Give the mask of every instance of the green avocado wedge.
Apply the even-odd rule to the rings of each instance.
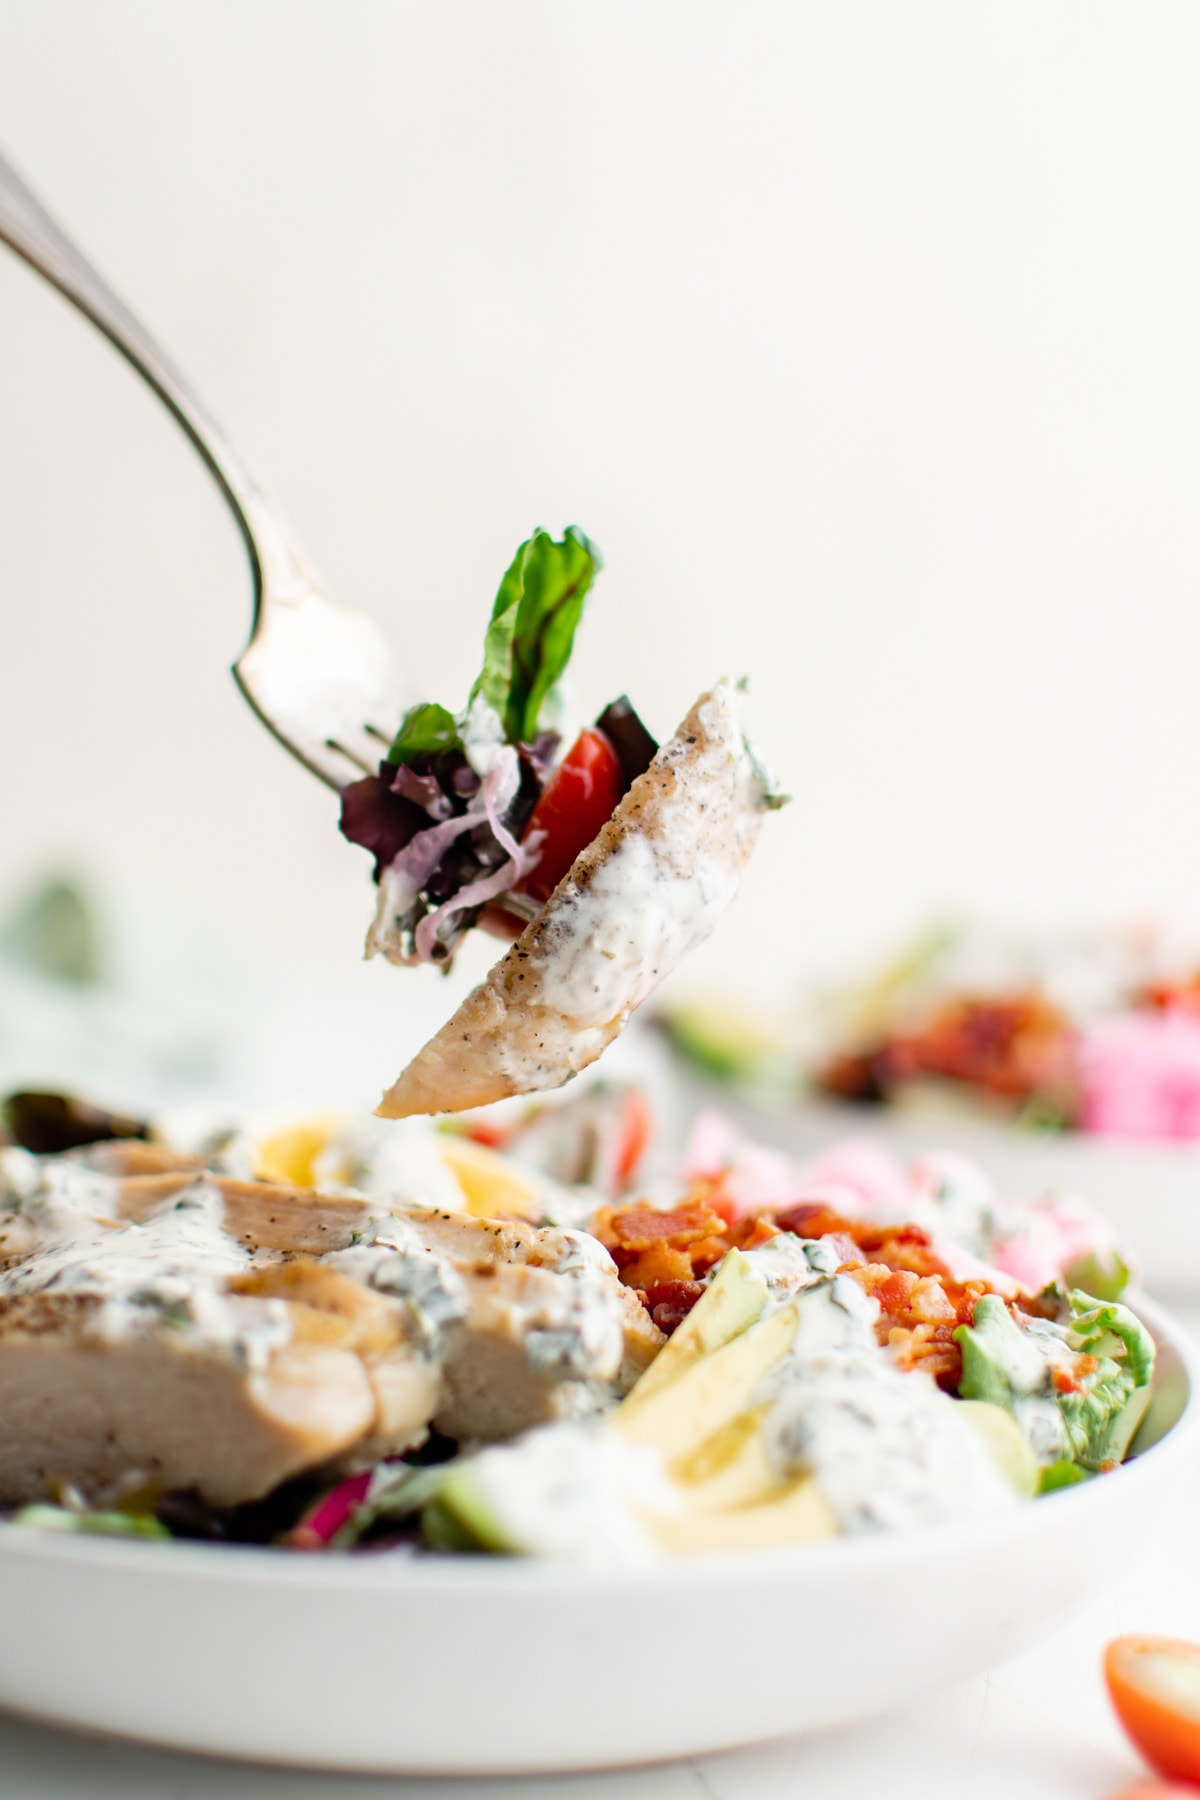
[[[754,1324],[764,1311],[768,1296],[767,1286],[742,1253],[734,1249],[724,1257],[705,1292],[631,1390],[619,1410],[625,1417],[699,1361],[725,1345]]]
[[[421,1515],[422,1535],[430,1548],[451,1552],[476,1552],[502,1554],[519,1554],[519,1548],[510,1538],[492,1510],[478,1464],[469,1458],[449,1471],[438,1493],[424,1508]]]
[[[1040,1472],[1037,1460],[1013,1415],[1001,1407],[984,1400],[961,1400],[956,1403],[958,1414],[976,1431],[996,1466],[1020,1499],[1033,1499],[1039,1491]]]
[[[658,1448],[669,1467],[693,1453],[726,1424],[748,1409],[756,1384],[787,1354],[795,1339],[799,1316],[794,1304],[768,1315],[713,1351],[692,1361],[677,1377],[632,1407],[627,1399],[610,1417],[606,1426],[629,1441]]]

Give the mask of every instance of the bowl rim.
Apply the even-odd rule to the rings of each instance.
[[[136,1578],[162,1578],[317,1593],[328,1589],[384,1595],[485,1596],[544,1590],[583,1597],[604,1588],[624,1602],[651,1583],[659,1587],[793,1580],[804,1575],[872,1574],[902,1554],[906,1559],[947,1561],[980,1549],[1018,1554],[1021,1541],[1071,1512],[1125,1503],[1133,1484],[1160,1483],[1200,1458],[1200,1349],[1166,1309],[1138,1294],[1128,1304],[1150,1328],[1158,1347],[1176,1357],[1188,1385],[1183,1408],[1158,1442],[1101,1479],[1073,1485],[1002,1514],[975,1520],[917,1526],[900,1532],[841,1536],[813,1543],[704,1553],[621,1564],[480,1555],[421,1557],[403,1552],[350,1554],[286,1551],[278,1547],[179,1540],[138,1540],[60,1533],[0,1520],[0,1566],[9,1558]]]

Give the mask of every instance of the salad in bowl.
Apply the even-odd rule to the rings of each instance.
[[[452,1129],[333,1116],[277,1122],[143,1123],[53,1096],[16,1095],[6,1104],[11,1142],[0,1154],[0,1387],[7,1427],[0,1449],[0,1498],[18,1527],[272,1544],[294,1552],[496,1553],[607,1564],[992,1518],[1068,1486],[1103,1480],[1133,1451],[1154,1392],[1155,1340],[1121,1297],[1130,1271],[1108,1228],[1084,1207],[1002,1205],[964,1158],[929,1154],[905,1169],[864,1145],[840,1146],[804,1166],[744,1140],[715,1115],[698,1118],[682,1156],[656,1155],[647,1099],[638,1090],[598,1082],[568,1102],[464,1115]]]

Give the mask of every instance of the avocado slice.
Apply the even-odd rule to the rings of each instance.
[[[837,1534],[837,1521],[811,1473],[781,1477],[767,1456],[762,1430],[767,1403],[750,1408],[725,1423],[694,1450],[670,1464],[669,1472],[679,1504],[667,1513],[638,1508],[638,1515],[651,1540],[667,1554],[681,1554],[807,1541]]]
[[[423,1509],[421,1517],[422,1534],[429,1547],[454,1552],[470,1551],[515,1554],[519,1551],[495,1516],[477,1464],[470,1458],[450,1467],[438,1493]]]
[[[607,1420],[607,1428],[617,1431],[628,1441],[658,1448],[669,1466],[693,1453],[723,1426],[747,1410],[754,1387],[786,1354],[794,1342],[799,1317],[795,1304],[762,1318],[719,1348],[691,1362],[682,1373],[635,1406],[625,1402]]]
[[[768,1286],[739,1250],[729,1250],[700,1299],[635,1385],[619,1409],[626,1414],[681,1375],[688,1368],[741,1334],[761,1316],[768,1298]]]
[[[1031,1499],[1039,1493],[1040,1473],[1038,1461],[1014,1417],[1009,1411],[987,1400],[967,1400],[958,1401],[958,1412],[978,1434],[996,1466],[1021,1499]]]
[[[776,1487],[754,1501],[722,1510],[694,1507],[669,1516],[640,1514],[645,1530],[658,1548],[670,1555],[759,1548],[817,1540],[837,1535],[837,1523],[815,1479],[806,1473],[782,1488]]]
[[[758,1497],[774,1479],[763,1448],[761,1426],[769,1407],[765,1403],[750,1408],[727,1422],[689,1453],[677,1459],[670,1467],[669,1473],[674,1481],[693,1491],[699,1503],[721,1506],[735,1504]]]

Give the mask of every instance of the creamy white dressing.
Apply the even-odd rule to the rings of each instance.
[[[65,1161],[44,1166],[43,1179],[20,1209],[38,1230],[38,1249],[33,1256],[0,1274],[0,1292],[31,1294],[55,1289],[115,1297],[152,1279],[156,1273],[193,1276],[230,1273],[246,1267],[248,1256],[222,1229],[223,1204],[218,1190],[200,1180],[142,1223],[122,1222],[117,1215],[118,1182]]]
[[[599,1383],[613,1381],[624,1357],[624,1320],[612,1282],[584,1270],[574,1276],[561,1277],[554,1304],[541,1306],[525,1328],[525,1349],[531,1367],[544,1377]]]
[[[573,1269],[537,1268],[530,1271],[535,1278],[522,1285],[514,1284],[496,1292],[493,1303],[503,1308],[512,1338],[522,1340],[530,1366],[543,1378],[586,1383],[609,1383],[616,1377],[624,1356],[625,1316],[620,1287],[614,1278],[585,1265]]]
[[[508,1284],[489,1293],[491,1305],[502,1307],[513,1338],[522,1342],[530,1367],[546,1379],[595,1384],[611,1383],[624,1360],[625,1313],[614,1262],[601,1244],[584,1234],[566,1230],[542,1233],[529,1244],[515,1246],[510,1268],[529,1262],[523,1251],[537,1251],[534,1278],[524,1285]],[[341,1272],[405,1302],[417,1336],[428,1356],[437,1357],[444,1350],[446,1330],[470,1318],[468,1291],[451,1258],[426,1246],[412,1222],[387,1216],[369,1221],[358,1244],[323,1259]],[[595,1393],[580,1410],[591,1412],[606,1396]],[[470,1241],[463,1242],[464,1258],[470,1260]]]
[[[1067,1341],[1066,1332],[1052,1322],[1025,1317],[1020,1325],[1013,1319],[1012,1330],[989,1332],[986,1341],[989,1360],[1002,1369],[1014,1393],[1027,1395],[1051,1388],[1054,1368],[1067,1368],[1075,1361],[1075,1354]]]
[[[849,1275],[837,1274],[800,1296],[797,1302],[798,1324],[789,1359],[796,1362],[842,1350],[870,1352],[884,1365],[887,1355],[877,1347],[875,1327],[880,1311],[879,1304]]]
[[[441,1153],[442,1137],[424,1120],[391,1121],[368,1116],[354,1120],[333,1135],[314,1163],[314,1180],[320,1190],[329,1193],[353,1193],[395,1204],[426,1206],[444,1212],[463,1212],[467,1208],[462,1188]]]
[[[658,1451],[628,1443],[614,1433],[572,1423],[559,1423],[532,1431],[513,1443],[481,1451],[472,1461],[473,1477],[496,1525],[514,1550],[528,1554],[579,1561],[630,1564],[653,1560],[654,1550],[638,1522],[635,1508],[642,1507],[659,1514],[678,1508],[678,1498],[664,1474]]]
[[[1047,1466],[1056,1461],[1072,1457],[1070,1439],[1062,1412],[1056,1400],[1050,1395],[1033,1394],[1019,1397],[1014,1400],[1012,1412],[1039,1464]]]
[[[1069,1328],[1052,1321],[1022,1315],[1019,1325],[1014,1319],[1012,1331],[988,1333],[987,1346],[988,1358],[1002,1370],[1013,1393],[1013,1413],[1037,1459],[1044,1465],[1071,1455],[1069,1433],[1055,1394],[1054,1373],[1059,1369],[1070,1372],[1078,1354],[1071,1344]]]
[[[924,1372],[898,1370],[875,1339],[879,1305],[850,1275],[837,1274],[797,1295],[798,1328],[789,1355],[761,1383],[755,1399],[769,1405],[762,1429],[768,1458],[782,1480],[802,1470],[811,1470],[845,1533],[889,1529],[986,1514],[1014,1498],[972,1428]]]
[[[763,1427],[768,1457],[781,1476],[811,1469],[843,1532],[851,1534],[986,1517],[1019,1503],[970,1424],[957,1414],[956,1405],[923,1371],[899,1371],[875,1350],[844,1348],[807,1357],[790,1358]]]
[[[498,712],[481,694],[476,694],[462,722],[461,734],[464,754],[468,763],[481,780],[486,779],[502,750],[510,748],[506,743],[503,723]]]
[[[7,1211],[23,1201],[37,1187],[40,1177],[40,1162],[32,1153],[14,1146],[0,1149],[0,1211]]]
[[[834,1275],[840,1259],[834,1247],[819,1239],[801,1239],[791,1233],[779,1233],[757,1248],[742,1253],[754,1271],[766,1284],[768,1291],[767,1311],[773,1311],[788,1303],[800,1292]]]
[[[251,1367],[263,1366],[272,1349],[288,1341],[291,1327],[283,1301],[226,1294],[227,1279],[249,1267],[250,1254],[223,1230],[223,1202],[219,1190],[200,1178],[139,1224],[117,1217],[118,1181],[65,1159],[48,1159],[39,1165],[37,1182],[20,1197],[16,1212],[35,1228],[36,1250],[0,1273],[0,1294],[16,1296],[56,1293],[89,1296],[102,1302],[85,1327],[100,1337],[116,1339],[172,1326],[203,1344],[223,1347]]]
[[[572,1022],[572,1066],[582,1067],[602,1053],[614,1031],[688,952],[706,938],[736,893],[746,840],[757,828],[757,816],[769,802],[763,776],[749,756],[738,724],[736,699],[723,681],[700,706],[698,717],[705,736],[700,749],[678,736],[666,744],[642,781],[653,782],[655,770],[686,762],[679,774],[686,802],[657,809],[645,831],[630,824],[603,858],[593,863],[583,884],[568,887],[555,898],[546,946],[535,952],[539,1006]],[[543,1046],[536,1038],[527,1046],[512,1033],[504,1052],[504,1068],[518,1089],[544,1086]]]
[[[555,936],[555,953],[545,962],[542,1003],[587,1026],[601,1027],[635,1009],[666,973],[707,936],[736,893],[738,873],[716,856],[692,858],[691,832],[665,832],[657,841],[634,831],[627,834],[594,873],[588,885],[557,901],[562,935]]]
[[[624,1356],[625,1308],[616,1265],[606,1248],[588,1233],[562,1229],[547,1232],[536,1241],[540,1265],[560,1279],[558,1316],[551,1322],[534,1326],[526,1345],[532,1366],[541,1372],[594,1383],[608,1383],[616,1377]]]
[[[616,1265],[605,1247],[587,1233],[564,1229],[547,1232],[537,1240],[538,1265],[558,1278],[555,1305],[548,1315],[544,1307],[529,1321],[526,1349],[532,1367],[543,1375],[598,1384],[609,1383],[616,1377],[625,1354],[625,1310]]]
[[[469,1307],[465,1286],[451,1261],[422,1245],[413,1230],[398,1219],[379,1223],[377,1234],[364,1233],[370,1240],[326,1256],[323,1260],[334,1269],[402,1303],[415,1339],[425,1357],[436,1361],[444,1350],[446,1332],[467,1317]]]

